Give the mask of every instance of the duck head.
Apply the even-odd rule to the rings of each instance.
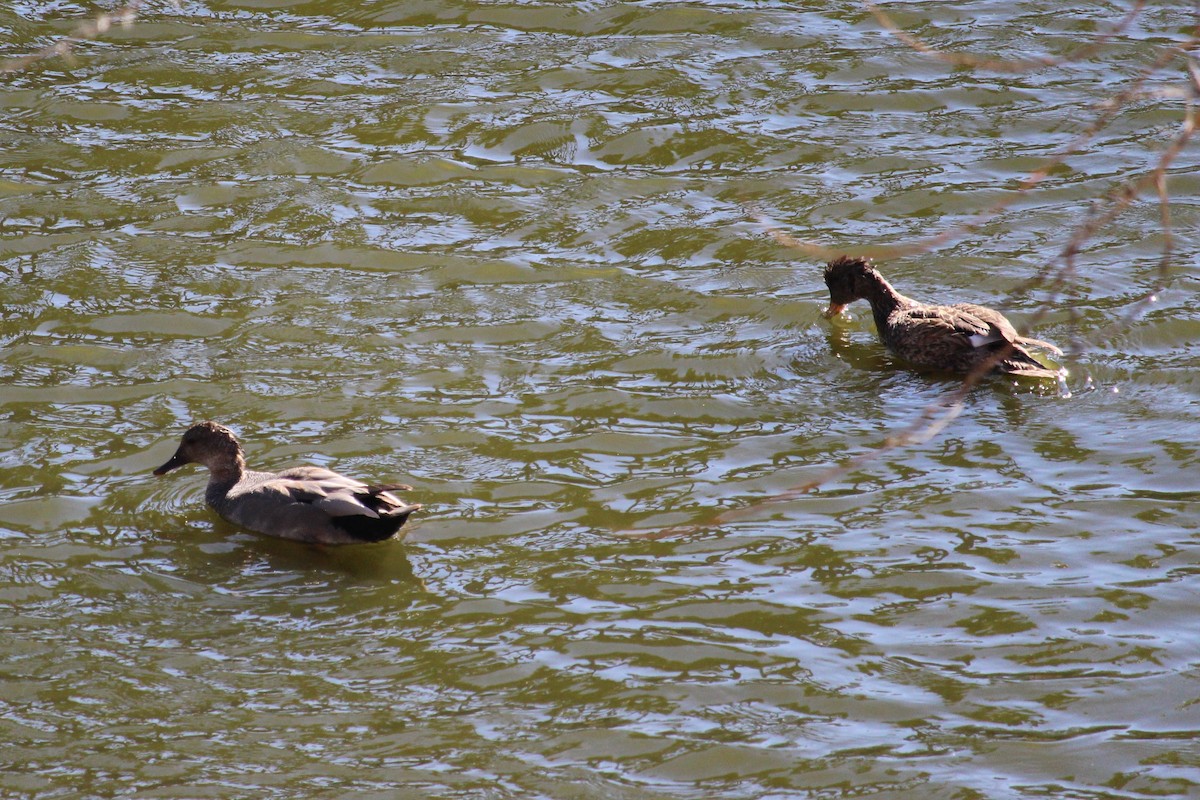
[[[230,467],[238,468],[244,465],[241,447],[234,433],[226,427],[211,421],[206,421],[193,426],[185,433],[175,454],[165,463],[152,473],[157,476],[161,476],[176,468],[191,463],[199,463],[214,471]]]
[[[823,316],[830,318],[842,312],[847,305],[856,300],[869,298],[880,282],[881,277],[869,260],[860,257],[842,256],[829,262],[824,271],[824,279],[830,294],[830,303]]]

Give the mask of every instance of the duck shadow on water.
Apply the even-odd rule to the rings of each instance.
[[[827,328],[826,337],[831,351],[842,361],[854,369],[873,372],[891,372],[902,368],[898,362],[874,336],[870,341],[865,341],[860,333],[845,325],[832,325]]]
[[[203,563],[194,563],[185,571],[195,573],[189,577],[214,585],[223,585],[237,592],[263,592],[286,591],[286,587],[299,583],[311,585],[315,579],[332,589],[344,588],[346,584],[402,586],[418,594],[426,591],[425,584],[415,571],[403,540],[393,540],[372,544],[332,546],[296,542],[253,533],[216,517],[205,527],[203,540],[188,543],[188,548],[201,554]],[[190,538],[200,535],[201,531],[190,531],[184,535]]]

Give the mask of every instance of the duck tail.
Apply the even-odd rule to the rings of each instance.
[[[1021,344],[1013,344],[1013,352],[999,364],[999,371],[1010,374],[1029,378],[1048,379],[1059,379],[1066,375],[1066,369],[1048,367],[1036,358],[1023,345],[1024,339]]]
[[[414,488],[409,485],[396,483],[398,484],[386,484],[368,485],[367,492],[372,495],[376,495],[392,491],[410,491]]]
[[[1060,356],[1064,354],[1063,350],[1057,346],[1047,341],[1028,337],[1022,337],[1018,340],[1021,345],[1033,345],[1044,349],[1056,355]]]
[[[1016,368],[1003,370],[1008,374],[1020,377],[1058,380],[1066,375],[1066,369],[1053,369],[1045,367],[1032,367],[1021,364]]]
[[[377,542],[389,539],[396,535],[412,513],[422,508],[418,503],[393,508],[380,514],[376,519],[361,515],[330,518],[331,523],[354,539],[363,542]]]

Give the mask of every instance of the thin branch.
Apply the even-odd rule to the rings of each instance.
[[[928,238],[902,245],[885,245],[871,248],[870,256],[880,259],[896,259],[929,252],[976,230],[1021,199],[1045,180],[1053,170],[1082,149],[1111,124],[1129,103],[1143,94],[1143,87],[1150,77],[1173,61],[1200,46],[1200,26],[1196,27],[1188,39],[1176,46],[1163,48],[1156,59],[1137,74],[1125,89],[1108,99],[1101,107],[1097,118],[1074,138],[1018,183],[1011,193],[965,221]],[[811,256],[826,259],[834,249],[774,231],[770,234],[782,244]],[[1144,3],[1140,1],[1112,33],[1100,38],[1106,41],[1125,27],[1140,10]],[[885,17],[895,30],[895,23],[871,3],[864,0],[867,6]],[[902,41],[923,52],[916,44],[901,36]],[[1065,56],[1060,63],[1079,57],[1077,49],[1068,60]],[[1081,50],[1099,45],[1086,45]],[[763,222],[762,217],[751,214]],[[769,231],[774,226],[767,224]]]
[[[863,4],[879,23],[883,27],[914,50],[952,65],[1001,72],[1020,73],[1042,68],[1057,66],[1090,57],[1126,29],[1141,12],[1146,0],[1136,0],[1129,13],[1108,32],[1097,36],[1095,40],[1062,56],[1011,60],[984,58],[968,54],[952,53],[941,51],[901,28],[892,18],[871,0],[863,0]]]
[[[1090,235],[1112,221],[1132,203],[1140,193],[1153,186],[1158,197],[1164,241],[1163,250],[1159,260],[1158,279],[1153,287],[1143,293],[1119,319],[1092,332],[1088,337],[1091,341],[1102,341],[1118,330],[1123,329],[1145,309],[1170,282],[1174,239],[1167,189],[1167,172],[1174,160],[1192,139],[1196,130],[1194,94],[1187,102],[1184,120],[1177,135],[1163,153],[1154,170],[1135,181],[1127,183],[1108,196],[1113,207],[1082,228]],[[1085,239],[1078,233],[1063,251],[1072,256]],[[1200,95],[1200,75],[1194,65],[1189,64],[1189,73],[1196,92]]]
[[[10,59],[0,65],[0,74],[6,74],[22,71],[37,62],[54,57],[69,57],[78,42],[92,40],[108,32],[115,23],[127,28],[132,25],[144,0],[131,0],[127,4],[111,12],[101,13],[94,19],[82,22],[70,34],[31,54],[21,57]]]
[[[1152,75],[1172,61],[1200,45],[1200,34],[1194,34],[1188,41],[1176,47],[1168,48],[1151,64],[1144,68],[1126,89],[1116,94],[1103,105],[1097,119],[1065,146],[1022,179],[1010,194],[967,220],[928,238],[901,245],[890,244],[873,246],[868,253],[875,259],[886,260],[908,257],[932,251],[956,239],[975,231],[1032,191],[1057,167],[1079,151],[1114,121],[1122,109],[1132,100],[1141,95],[1144,84]],[[757,212],[750,212],[752,216],[765,226],[772,237],[785,246],[823,260],[845,251],[828,247],[783,233],[774,227],[767,218]],[[1038,274],[1036,281],[1044,280],[1045,274]]]

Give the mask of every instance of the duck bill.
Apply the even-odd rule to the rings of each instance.
[[[167,462],[153,471],[154,476],[160,476],[164,475],[170,471],[189,463],[189,460],[177,451]]]
[[[823,315],[826,319],[830,319],[842,313],[846,307],[846,304],[843,304],[831,302]]]

